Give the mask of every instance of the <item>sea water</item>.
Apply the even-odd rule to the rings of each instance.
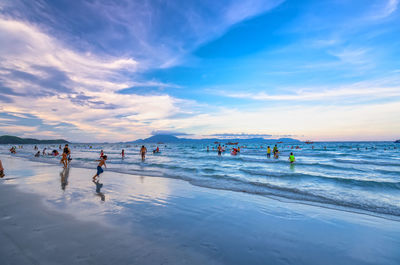
[[[267,144],[240,144],[241,152],[232,156],[229,149],[233,146],[227,146],[225,152],[219,157],[213,143],[205,144],[191,143],[179,144],[145,144],[148,150],[145,161],[141,160],[139,153],[141,145],[135,144],[69,144],[73,158],[71,167],[93,168],[94,175],[101,149],[108,156],[106,172],[112,171],[136,175],[152,176],[181,179],[199,186],[250,193],[260,196],[266,196],[326,207],[335,208],[400,219],[400,144],[389,142],[320,142],[312,144],[296,144],[284,143],[278,144],[279,158],[267,157]],[[58,164],[61,158],[48,155],[35,157],[34,145],[24,145],[23,148],[17,148],[17,152],[14,156],[47,163]],[[45,146],[50,153],[54,148],[60,152],[57,145],[37,145],[41,152]],[[12,145],[0,145],[0,154],[10,154],[9,149]],[[294,164],[289,164],[288,157],[292,151],[297,159]],[[125,149],[125,159],[121,157],[121,149]],[[151,152],[158,146],[161,153]]]

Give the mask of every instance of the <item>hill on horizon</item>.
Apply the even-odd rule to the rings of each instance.
[[[64,144],[69,143],[69,142],[63,139],[45,140],[40,140],[32,138],[21,138],[16,136],[4,135],[2,136],[0,136],[0,144]]]

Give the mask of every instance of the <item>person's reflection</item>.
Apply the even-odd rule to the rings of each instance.
[[[291,163],[290,166],[290,170],[293,172],[295,172],[295,164]]]
[[[63,170],[60,174],[61,178],[61,188],[64,192],[68,183],[69,171],[70,167],[66,167],[68,168],[63,168]]]
[[[103,187],[103,184],[98,181],[100,180],[97,180],[92,182],[96,185],[96,195],[100,197],[101,199],[101,201],[105,201],[105,197],[104,193],[101,192],[101,188]]]

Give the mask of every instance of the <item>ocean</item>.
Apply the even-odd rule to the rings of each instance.
[[[182,179],[194,185],[215,189],[219,189],[250,193],[259,196],[266,196],[280,200],[291,201],[356,212],[399,220],[400,216],[400,145],[392,142],[320,142],[312,144],[278,144],[279,158],[266,158],[266,144],[257,144],[241,145],[241,152],[235,156],[230,153],[230,145],[221,157],[217,155],[215,144],[210,143],[208,152],[206,144],[191,143],[179,144],[145,144],[148,150],[146,160],[142,163],[139,152],[141,145],[135,144],[69,144],[73,159],[70,167],[92,168],[94,176],[101,148],[108,157],[105,175],[109,171],[138,175]],[[33,161],[55,164],[59,164],[60,157],[46,156],[35,157],[34,145],[24,145],[22,149],[17,147],[17,153],[11,156],[21,157]],[[0,154],[10,156],[9,149],[12,145],[0,145]],[[46,146],[48,153],[54,149],[58,150],[58,145],[37,145],[41,152]],[[297,161],[291,165],[288,160],[290,152],[294,153]],[[160,149],[160,153],[152,154],[157,145]],[[125,149],[125,159],[121,158],[121,149]]]

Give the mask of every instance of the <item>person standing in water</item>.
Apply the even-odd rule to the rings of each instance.
[[[103,148],[102,150],[101,148],[100,157],[100,158],[104,156]]]
[[[270,158],[271,154],[271,149],[269,145],[267,148],[267,157]]]
[[[275,154],[278,150],[277,145],[275,145],[273,149],[273,153],[275,157]]]
[[[295,158],[292,152],[291,152],[288,161],[289,159],[290,163],[294,163],[295,162]]]
[[[140,152],[142,160],[143,162],[145,160],[145,156],[147,152],[147,149],[143,144],[140,150]]]
[[[0,159],[0,178],[3,178],[5,176],[4,171],[3,164],[2,166],[2,162]]]
[[[220,144],[219,143],[218,150],[218,155],[221,156],[222,152],[222,148]]]
[[[125,156],[125,152],[123,148],[121,154],[123,160]]]
[[[96,175],[93,176],[93,181],[95,181],[97,177],[99,177],[102,172],[103,174],[104,170],[102,168],[103,164],[105,168],[107,168],[106,165],[107,156],[105,155],[103,155],[100,160],[95,160],[98,161],[99,161],[99,163],[97,167],[97,171]]]

